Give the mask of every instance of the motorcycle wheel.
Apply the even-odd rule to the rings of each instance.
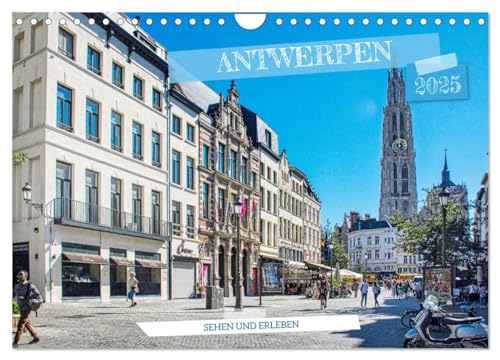
[[[405,339],[403,344],[403,348],[411,348],[413,347],[411,343],[411,339]]]
[[[411,341],[414,339],[405,339],[403,343],[403,348],[417,348],[424,347],[422,342],[420,341],[415,342]]]
[[[414,326],[414,322],[412,319],[415,315],[415,313],[411,311],[408,312],[407,312],[402,316],[401,317],[401,323],[404,327],[409,328],[413,328]]]

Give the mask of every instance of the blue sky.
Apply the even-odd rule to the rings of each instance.
[[[456,52],[459,63],[467,65],[469,80],[469,100],[411,103],[416,161],[418,200],[424,200],[425,193],[420,189],[439,184],[444,156],[444,147],[448,148],[448,163],[454,183],[465,183],[468,187],[470,201],[474,198],[483,175],[488,169],[488,25],[477,26],[477,18],[486,18],[485,14],[411,14],[413,25],[409,26],[404,23],[408,15],[394,14],[371,14],[368,27],[360,24],[364,17],[357,14],[269,14],[264,25],[256,30],[250,31],[239,28],[231,14],[142,14],[129,14],[129,17],[140,15],[142,27],[169,51],[251,45],[270,44],[416,34],[421,33],[439,33],[442,54]],[[328,218],[333,223],[341,223],[343,214],[352,210],[377,216],[380,192],[380,169],[383,109],[385,102],[387,79],[387,70],[371,70],[367,71],[245,79],[236,80],[236,85],[240,93],[240,102],[257,113],[278,132],[280,149],[286,149],[290,162],[306,173],[322,202],[322,224]],[[218,92],[225,92],[229,87],[229,81],[213,81],[206,84]],[[280,16],[284,21],[283,25],[277,27],[273,21]],[[211,19],[213,25],[205,26],[200,23],[207,17]],[[385,21],[384,26],[378,26],[374,21],[381,16]],[[292,27],[288,22],[292,17],[298,19],[298,25]],[[197,26],[186,25],[189,18],[196,18]],[[225,26],[214,25],[221,16],[225,19]],[[451,16],[458,22],[453,27],[446,23]],[[340,27],[331,23],[336,16],[342,20]],[[418,23],[422,17],[429,18],[428,24],[423,26]],[[346,25],[346,20],[352,17],[357,23],[353,26]],[[390,20],[395,17],[399,19],[399,26],[390,25]],[[312,18],[313,22],[310,26],[303,25],[306,17]],[[472,19],[469,27],[462,24],[465,17]],[[328,25],[320,26],[317,20],[324,17]],[[176,18],[184,20],[182,26],[173,25]],[[430,19],[440,18],[444,21],[438,26]],[[146,18],[153,18],[153,26],[145,25]],[[160,18],[168,18],[167,26],[160,25]]]

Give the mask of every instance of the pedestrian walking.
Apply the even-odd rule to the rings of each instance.
[[[392,294],[393,298],[395,298],[397,294],[397,285],[395,280],[394,279],[391,286]]]
[[[468,291],[468,301],[474,306],[477,301],[480,300],[479,288],[476,281],[472,281],[474,282],[467,287]]]
[[[354,280],[353,285],[352,283],[352,287],[354,291],[355,296],[357,299],[358,287],[359,289],[359,284],[357,280]]]
[[[375,307],[380,307],[378,300],[378,297],[381,291],[380,287],[378,286],[376,282],[375,282],[372,289],[374,295]]]
[[[361,303],[361,307],[363,307],[363,303],[364,303],[364,307],[366,307],[367,303],[368,283],[367,285],[366,278],[365,280],[364,278],[363,283],[361,286],[361,296],[362,294]]]
[[[486,307],[487,291],[487,287],[483,284],[481,284],[481,286],[479,287],[480,305],[481,309],[482,308]]]
[[[33,338],[30,343],[31,344],[37,343],[41,340],[31,323],[30,316],[31,310],[29,302],[30,299],[40,299],[40,293],[36,286],[28,281],[28,273],[26,270],[22,270],[17,274],[18,284],[15,285],[14,294],[16,301],[20,309],[20,317],[13,343],[13,347],[17,347],[22,334],[23,334],[25,327]]]
[[[130,307],[134,307],[138,304],[135,300],[136,295],[139,291],[138,283],[139,283],[135,276],[135,272],[130,272],[129,276],[128,285],[129,290],[128,294],[128,298],[131,302],[131,303]]]

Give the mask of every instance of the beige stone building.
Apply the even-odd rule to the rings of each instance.
[[[27,154],[28,160],[13,166],[13,230],[14,272],[25,267],[45,299],[50,302],[91,300],[107,302],[115,299],[123,301],[127,291],[126,280],[128,271],[135,271],[140,283],[140,298],[164,299],[168,297],[168,273],[166,269],[168,254],[167,160],[164,156],[168,138],[166,96],[168,85],[168,67],[165,50],[121,13],[14,13],[12,21],[13,39],[13,151]],[[22,188],[27,182],[32,188],[32,204],[40,204],[43,214],[24,202]],[[95,25],[88,25],[91,18],[95,20]]]
[[[258,189],[259,153],[253,146],[244,123],[238,92],[233,81],[227,92],[227,97],[218,96],[202,83],[188,83],[177,85],[182,92],[205,112],[199,117],[199,166],[200,224],[200,257],[202,281],[202,287],[217,286],[224,289],[225,296],[234,296],[236,285],[236,235],[236,221],[233,204],[238,200],[243,203],[246,210],[241,218],[240,227],[241,251],[240,255],[242,291],[245,295],[257,295],[257,271],[260,240],[258,207],[260,203]]]

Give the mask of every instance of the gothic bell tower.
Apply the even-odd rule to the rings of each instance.
[[[381,163],[381,189],[379,211],[379,220],[386,219],[391,216],[398,213],[408,218],[414,216],[417,210],[417,199],[415,158],[416,154],[413,146],[412,123],[410,108],[405,100],[405,86],[401,69],[392,68],[388,73],[387,102],[384,108],[382,152]]]

